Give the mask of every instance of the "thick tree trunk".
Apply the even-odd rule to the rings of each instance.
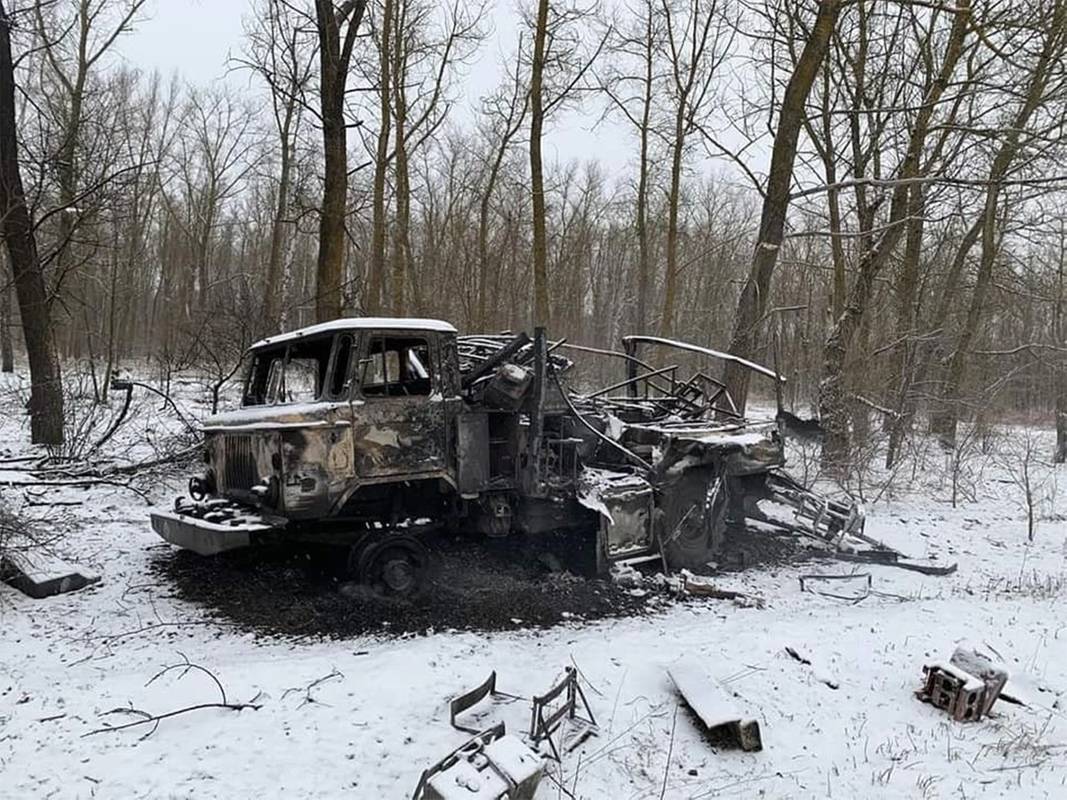
[[[542,157],[542,136],[544,119],[543,98],[543,80],[549,4],[548,0],[539,0],[531,72],[531,119],[529,152],[531,175],[533,242],[532,247],[532,264],[534,292],[533,325],[545,327],[550,327],[550,307],[547,268],[547,246],[546,213]]]
[[[920,267],[924,227],[924,193],[921,186],[914,186],[911,190],[903,260],[897,283],[897,299],[896,348],[892,353],[889,379],[898,381],[894,394],[894,408],[899,415],[891,424],[885,463],[887,468],[891,468],[913,418],[913,403],[910,398],[917,345],[914,340],[918,309]]]
[[[394,160],[396,217],[393,232],[392,289],[391,308],[394,316],[404,316],[409,305],[407,286],[411,267],[410,228],[410,207],[411,199],[408,142],[408,109],[406,81],[408,77],[408,43],[404,23],[403,10],[399,9],[393,32],[392,53],[392,102],[394,137]],[[412,280],[412,296],[415,294],[414,280]]]
[[[342,313],[342,292],[347,181],[347,139],[343,119],[328,119],[325,106],[323,110],[324,168],[324,187],[319,229],[319,248],[316,269],[316,319],[321,322],[340,317]]]
[[[317,321],[325,321],[342,316],[344,302],[344,264],[346,248],[347,152],[347,127],[345,119],[345,105],[347,76],[356,34],[366,7],[366,0],[348,0],[336,8],[333,0],[315,0],[320,56],[320,105],[324,152],[324,180],[322,205],[320,210],[319,245],[316,267],[315,315]],[[343,37],[340,29],[347,23]]]
[[[744,358],[754,358],[757,339],[757,330],[765,311],[773,273],[783,239],[785,220],[789,205],[793,172],[799,134],[806,114],[805,105],[812,85],[827,52],[842,4],[840,0],[821,0],[816,18],[785,91],[773,144],[771,162],[763,204],[757,243],[751,261],[749,274],[738,301],[729,351]],[[724,373],[724,381],[728,391],[741,411],[746,407],[750,372],[729,362]]]
[[[58,445],[63,443],[63,399],[60,367],[56,351],[47,293],[30,214],[26,201],[18,162],[14,70],[10,40],[11,24],[2,0],[0,0],[0,231],[6,243],[18,300],[31,378],[30,414],[32,443]]]

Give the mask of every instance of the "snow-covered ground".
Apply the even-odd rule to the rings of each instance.
[[[448,700],[496,671],[501,690],[526,696],[545,691],[570,664],[578,667],[601,732],[554,766],[537,797],[614,798],[1067,798],[1067,725],[1060,699],[1067,689],[1067,502],[1056,494],[1056,481],[1067,492],[1067,471],[1031,462],[1038,528],[1030,545],[1018,481],[1018,428],[998,442],[1000,456],[976,453],[957,482],[959,505],[950,505],[952,478],[938,460],[897,474],[892,491],[879,492],[872,477],[863,492],[881,498],[869,510],[868,532],[913,555],[960,563],[951,577],[930,577],[887,567],[823,563],[751,570],[722,577],[718,585],[764,597],[764,608],[742,607],[723,601],[679,603],[653,615],[528,631],[300,641],[259,638],[170,595],[148,569],[164,544],[149,530],[146,501],[121,486],[56,489],[45,498],[81,504],[25,509],[57,521],[64,553],[102,573],[101,584],[76,593],[35,602],[0,584],[0,796],[14,798],[409,798],[422,770],[467,738],[448,724]],[[1028,705],[997,704],[994,718],[963,724],[915,698],[923,664],[946,659],[960,640],[971,640],[1003,656],[1012,674],[1009,690]],[[665,668],[682,657],[698,659],[761,724],[765,750],[756,754],[710,748],[674,692]],[[203,671],[161,670],[186,659],[211,671],[232,703],[252,702],[259,707],[236,711],[208,708],[120,731],[91,732],[137,719],[132,714],[107,712],[131,707],[155,714],[220,700],[220,687]],[[800,591],[802,573],[871,572],[873,593],[857,601]],[[140,400],[122,435],[127,443],[173,429],[156,400]],[[27,436],[6,384],[0,424],[0,457],[22,454]],[[516,733],[528,725],[528,703],[487,704],[481,723],[505,720]],[[167,504],[183,490],[183,475],[140,484],[152,503]],[[25,490],[1,487],[22,469],[8,464],[0,478],[0,501],[21,505]],[[857,593],[859,581],[828,586],[834,595]],[[1049,434],[1038,431],[1036,459],[1050,451]],[[140,445],[123,457],[149,458],[154,448]],[[787,645],[812,663],[806,666],[786,653]]]

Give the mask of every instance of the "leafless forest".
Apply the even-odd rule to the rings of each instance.
[[[131,364],[147,365],[163,387],[174,372],[194,368],[220,381],[233,374],[243,348],[260,335],[350,313],[441,317],[470,332],[548,326],[551,336],[608,348],[626,332],[645,331],[717,347],[777,367],[787,376],[785,406],[822,421],[824,462],[843,464],[874,440],[890,463],[916,432],[932,431],[951,446],[960,422],[984,424],[1011,415],[1058,426],[1057,461],[1067,458],[1067,0],[638,0],[600,5],[545,0],[523,6],[518,34],[501,55],[499,88],[471,108],[462,90],[470,61],[487,46],[489,7],[470,0],[249,0],[243,40],[233,42],[230,79],[199,87],[144,73],[112,56],[117,41],[144,17],[144,0],[0,0],[0,343],[5,371],[28,369],[34,378],[29,405],[34,441],[56,445],[63,437],[64,380],[87,373],[94,402],[106,403],[110,376]],[[621,169],[598,163],[558,163],[546,154],[561,118],[577,114],[590,126],[607,117],[629,130],[633,158]],[[735,398],[749,394],[745,375],[726,372]]]

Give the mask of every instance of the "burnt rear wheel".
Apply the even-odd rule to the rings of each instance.
[[[354,546],[348,560],[350,570],[360,582],[382,597],[393,598],[412,598],[418,596],[424,588],[429,561],[429,554],[425,546],[416,539],[408,536],[389,536],[379,540]]]

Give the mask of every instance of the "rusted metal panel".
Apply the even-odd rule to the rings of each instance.
[[[457,437],[456,458],[458,491],[465,496],[475,496],[488,486],[490,476],[489,465],[490,451],[488,415],[484,413],[466,413],[458,415],[456,419]]]
[[[445,410],[443,398],[430,396],[413,397],[382,397],[365,400],[357,409],[352,432],[355,446],[355,471],[357,478],[363,479],[444,470],[449,466],[446,461]]]

